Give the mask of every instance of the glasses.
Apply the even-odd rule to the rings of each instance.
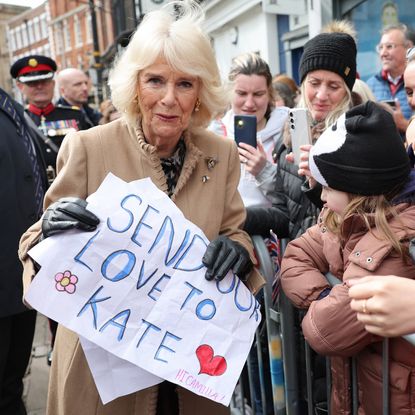
[[[406,58],[408,62],[414,59],[415,57],[415,47],[412,47],[408,49],[406,53]]]
[[[404,46],[404,44],[386,43],[384,44],[380,44],[376,45],[376,51],[379,53],[385,50],[389,52],[398,47],[399,46]]]

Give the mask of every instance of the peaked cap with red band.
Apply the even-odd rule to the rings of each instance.
[[[29,55],[18,60],[11,66],[10,71],[11,76],[19,81],[23,83],[49,79],[53,78],[54,74],[57,70],[57,66],[56,62],[52,59],[48,57],[41,55]]]

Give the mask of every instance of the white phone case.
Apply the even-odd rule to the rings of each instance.
[[[300,145],[307,144],[311,144],[312,142],[310,124],[310,118],[309,111],[304,108],[294,108],[289,110],[289,118],[291,137],[293,156],[294,154],[294,162],[297,166],[300,161]]]

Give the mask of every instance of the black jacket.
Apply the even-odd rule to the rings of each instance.
[[[274,157],[278,166],[274,192],[268,195],[272,202],[272,207],[251,207],[247,208],[247,217],[244,228],[250,235],[258,234],[264,237],[269,236],[269,230],[272,229],[277,235],[281,239],[285,238],[294,239],[299,236],[309,227],[315,224],[322,205],[320,198],[321,188],[319,186],[311,190],[307,189],[304,183],[304,177],[297,175],[298,167],[292,163],[287,162],[285,158],[287,151],[285,145],[280,142],[275,146]]]
[[[0,217],[2,230],[0,240],[0,318],[22,312],[26,309],[22,302],[22,266],[18,258],[18,248],[21,235],[35,222],[39,219],[36,212],[35,191],[31,162],[22,138],[17,132],[16,124],[10,115],[0,107],[0,124],[2,130],[0,144],[0,173],[1,177],[0,194]],[[38,142],[33,134],[33,143],[37,153],[45,191],[46,185],[45,165]],[[23,109],[19,104],[12,102],[22,121],[24,123]],[[6,94],[1,88],[0,94]]]
[[[89,126],[88,128],[99,125],[99,121],[101,120],[102,116],[101,112],[98,111],[91,107],[87,104],[84,104],[80,109],[84,115],[85,119]],[[71,107],[71,105],[65,98],[61,97],[57,100],[56,104],[59,105],[67,106]],[[84,129],[88,129],[86,128],[81,128]]]
[[[55,106],[51,112],[44,116],[38,115],[30,111],[29,106],[26,108],[26,112],[44,135],[46,137],[50,139],[57,148],[59,148],[64,138],[69,132],[87,129],[92,126],[87,122],[83,113],[79,108],[75,107],[64,106],[59,104]],[[56,170],[56,164],[57,152],[51,149],[47,144],[43,146],[45,150],[43,156],[48,167],[49,166]]]

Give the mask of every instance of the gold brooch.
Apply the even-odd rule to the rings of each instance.
[[[208,157],[204,160],[206,160],[208,170],[212,170],[218,162],[218,159],[215,157]]]

